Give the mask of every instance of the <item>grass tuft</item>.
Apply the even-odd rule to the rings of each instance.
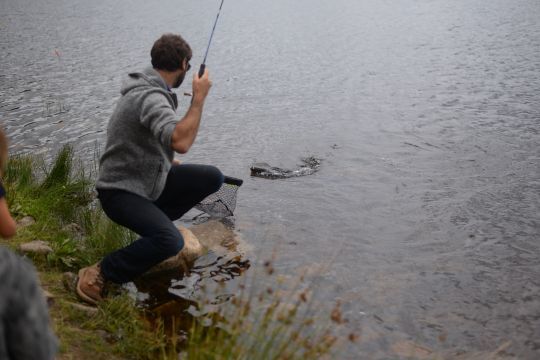
[[[85,255],[86,265],[94,263],[98,261],[105,255],[115,250],[126,246],[136,239],[137,235],[129,230],[114,223],[109,220],[100,208],[94,206],[86,208],[78,213],[77,221],[85,235],[83,242],[86,250]]]
[[[65,145],[59,152],[56,157],[50,169],[45,169],[46,176],[44,180],[41,185],[41,188],[45,190],[48,189],[59,186],[64,186],[69,184],[72,170],[73,160],[73,148],[69,145]]]
[[[188,339],[184,353],[185,359],[193,360],[214,359],[311,359],[332,358],[337,356],[337,343],[344,343],[346,339],[338,336],[345,319],[340,318],[341,322],[337,323],[323,312],[324,307],[315,305],[312,295],[316,289],[313,284],[307,284],[303,276],[285,281],[279,281],[276,276],[276,270],[271,261],[265,261],[262,267],[262,273],[256,273],[239,286],[238,290],[230,301],[217,306],[211,301],[220,290],[220,286],[204,295],[197,312],[197,317],[189,331]],[[257,286],[270,282],[273,286]],[[337,311],[341,305],[337,304],[333,311]]]
[[[151,324],[141,316],[140,311],[136,308],[133,300],[124,294],[109,298],[100,303],[98,315],[83,324],[83,328],[94,330],[106,331],[106,338],[111,346],[112,352],[118,355],[126,356],[130,359],[174,359],[171,348],[167,344],[168,342],[162,327]]]

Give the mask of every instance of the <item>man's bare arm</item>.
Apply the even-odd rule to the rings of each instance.
[[[16,224],[9,211],[6,200],[3,196],[0,200],[0,238],[9,238],[15,235],[16,231]]]
[[[172,137],[172,148],[177,152],[182,154],[187,153],[195,140],[199,127],[205,100],[212,84],[209,78],[208,70],[206,68],[205,72],[201,78],[198,77],[197,73],[194,74],[192,88],[193,86],[193,96],[191,105],[184,117],[176,124]]]

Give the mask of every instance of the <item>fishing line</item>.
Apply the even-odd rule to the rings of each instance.
[[[224,182],[218,191],[210,195],[195,206],[195,208],[206,213],[212,217],[222,218],[225,217],[232,216],[236,206],[236,202],[237,192],[239,188],[243,183],[243,180],[228,176],[224,176]],[[205,71],[205,66],[209,50],[220,14],[224,1],[222,0],[217,14],[209,40],[203,61],[200,67],[198,74],[199,78],[201,78]]]
[[[204,73],[206,64],[206,61],[214,33],[219,17],[224,1],[225,0],[222,0],[215,20],[206,51],[202,64],[201,63],[198,75],[200,79]]]

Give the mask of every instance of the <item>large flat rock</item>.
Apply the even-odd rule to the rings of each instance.
[[[169,258],[150,269],[146,274],[153,274],[165,271],[179,268],[183,271],[187,271],[189,268],[189,264],[193,263],[194,261],[206,251],[198,239],[191,230],[182,226],[178,227],[184,239],[184,247],[177,255]]]
[[[151,268],[145,275],[155,274],[161,272],[175,269],[179,269],[184,272],[188,271],[197,258],[203,255],[209,250],[220,252],[234,252],[245,253],[247,248],[244,242],[239,238],[237,233],[230,227],[218,220],[210,220],[205,223],[194,225],[189,228],[181,226],[178,227],[184,238],[184,248],[176,255]]]

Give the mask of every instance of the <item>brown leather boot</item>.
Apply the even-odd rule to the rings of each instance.
[[[103,291],[105,282],[101,274],[101,270],[99,264],[94,264],[94,265],[84,268],[79,271],[77,285],[76,290],[78,295],[82,300],[94,305],[99,301],[103,300]]]

